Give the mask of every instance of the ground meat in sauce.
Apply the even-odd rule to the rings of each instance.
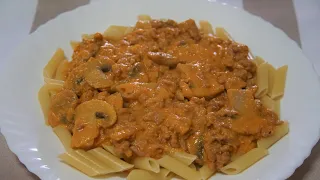
[[[59,112],[62,120],[56,120],[54,126],[60,123],[67,124],[68,127],[73,127],[74,120],[63,121],[63,117],[74,118],[67,111],[73,113],[76,105],[93,99],[106,101],[115,107],[117,115],[117,121],[113,126],[106,128],[100,128],[99,133],[91,149],[104,143],[114,146],[116,154],[128,160],[137,156],[144,156],[158,158],[172,150],[188,152],[197,156],[196,162],[200,165],[207,164],[212,170],[217,171],[222,167],[230,162],[232,155],[243,154],[256,146],[256,142],[259,138],[271,136],[275,126],[280,123],[277,115],[264,107],[259,100],[253,99],[256,75],[256,65],[248,59],[249,50],[247,46],[228,40],[224,40],[214,36],[205,36],[201,34],[194,20],[190,19],[180,23],[170,20],[164,21],[154,20],[145,22],[139,21],[132,32],[126,35],[120,40],[116,41],[104,38],[100,33],[95,34],[93,39],[83,40],[74,51],[64,87],[73,99],[72,104],[64,110],[57,109],[65,106],[54,105],[50,112],[55,118],[55,112]],[[244,109],[231,105],[228,92],[230,88],[253,98],[243,98],[240,103],[249,108]],[[93,67],[88,65],[89,58],[102,59],[112,64],[97,65]],[[54,102],[62,104],[70,103],[68,96],[61,93]],[[98,67],[102,70],[97,72],[101,78],[89,76],[90,72]],[[98,90],[86,82],[90,80],[91,84],[99,84]]]

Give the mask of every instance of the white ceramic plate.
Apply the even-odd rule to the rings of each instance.
[[[206,1],[182,0],[160,0],[156,1],[148,0],[110,0],[108,1],[100,1],[63,14],[42,26],[25,40],[8,60],[5,67],[0,73],[0,80],[1,84],[0,95],[1,130],[7,140],[9,147],[30,170],[42,179],[75,179],[80,180],[89,178],[59,161],[57,155],[64,152],[62,145],[49,127],[45,126],[42,113],[37,98],[37,92],[43,84],[42,70],[57,47],[63,48],[70,57],[72,51],[69,45],[69,40],[79,40],[82,33],[102,32],[110,25],[114,24],[125,25],[134,25],[138,14],[148,14],[155,18],[170,18],[180,21],[190,18],[197,20],[208,20],[214,26],[224,26],[235,40],[248,45],[253,53],[261,56],[277,67],[288,63],[289,68],[285,95],[281,107],[281,118],[290,121],[290,133],[270,149],[270,155],[260,161],[241,174],[233,176],[217,175],[212,178],[224,180],[231,179],[262,179],[271,180],[284,179],[290,176],[309,154],[312,148],[319,138],[320,120],[320,90],[319,83],[310,63],[302,53],[298,46],[281,31],[261,19],[241,10]]]

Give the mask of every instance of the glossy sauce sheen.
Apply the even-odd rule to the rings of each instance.
[[[197,27],[193,19],[178,23],[171,20],[163,21],[155,20],[144,22],[138,21],[133,31],[117,41],[105,39],[98,33],[90,40],[84,40],[74,51],[63,90],[54,96],[49,118],[50,126],[65,124],[73,134],[72,148],[90,149],[105,143],[113,145],[117,153],[129,161],[135,156],[144,156],[159,158],[164,154],[174,151],[184,151],[198,156],[196,163],[200,165],[207,164],[212,170],[217,171],[231,161],[231,158],[245,153],[256,146],[256,141],[260,138],[272,135],[275,126],[280,123],[276,114],[262,106],[261,102],[253,96],[257,88],[255,84],[256,74],[256,65],[248,59],[248,47],[229,40],[223,40],[212,35],[204,35]],[[82,103],[94,99],[99,99],[105,101],[114,106],[117,116],[117,122],[110,127],[102,127],[100,120],[90,120],[79,118],[75,109]],[[82,117],[89,117],[90,114]]]

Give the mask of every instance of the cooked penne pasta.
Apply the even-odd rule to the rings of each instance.
[[[94,34],[82,34],[81,36],[83,40],[89,40],[94,38]]]
[[[275,127],[274,134],[272,136],[265,138],[263,138],[257,141],[257,145],[259,148],[263,148],[268,149],[270,147],[284,136],[289,132],[289,126],[288,122],[284,121],[282,124]]]
[[[70,41],[70,46],[71,46],[74,51],[76,48],[81,42],[77,41]]]
[[[133,28],[134,27],[122,26],[113,26],[115,25],[111,26],[103,33],[104,37],[108,38],[106,39],[115,40],[119,40],[125,35],[131,32],[132,32]]]
[[[114,169],[115,171],[119,172],[131,169],[134,165],[128,163],[116,157],[110,153],[106,151],[101,148],[96,148],[94,149],[88,151],[88,152],[95,156],[95,157],[99,159],[110,167]]]
[[[149,21],[153,19],[148,15],[138,15],[138,20],[143,21]]]
[[[209,35],[213,35],[214,33],[212,27],[212,25],[207,21],[205,21],[201,20],[200,22],[199,20],[200,29],[204,34]]]
[[[110,173],[115,172],[109,168],[107,169],[99,167],[96,163],[94,163],[90,160],[87,159],[73,151],[69,151],[69,152],[59,155],[59,158],[64,162],[68,164],[86,174],[89,176],[94,176],[105,175]]]
[[[266,95],[262,97],[261,100],[262,104],[266,107],[273,111],[280,117],[280,100],[274,100],[269,97],[269,96]]]
[[[98,170],[94,169],[94,168],[90,162],[88,162],[79,157],[77,158],[66,153],[59,155],[59,157],[62,161],[71,166],[77,169],[87,175],[93,177],[91,176],[96,176],[100,175]]]
[[[274,74],[274,78],[273,85],[270,97],[273,99],[278,99],[282,97],[284,93],[286,81],[286,78],[288,66],[286,65],[277,69]]]
[[[254,148],[245,154],[241,156],[234,161],[232,162],[220,169],[223,173],[230,175],[238,174],[246,169],[255,163],[259,160],[267,155],[268,155],[268,151],[266,149],[260,148]]]
[[[186,179],[189,180],[194,180],[201,179],[200,174],[200,173],[187,166],[181,162],[167,155],[165,155],[160,159],[158,160],[159,164],[163,167]]]
[[[127,177],[127,180],[142,180],[140,179],[149,180],[160,180],[158,176],[157,178],[157,175],[151,172],[144,170],[140,169],[136,169],[131,171],[130,172]]]
[[[272,91],[274,83],[274,77],[276,69],[270,64],[268,64],[268,93],[267,93],[270,98]]]
[[[160,172],[160,168],[159,164],[155,159],[147,157],[136,157],[138,158],[134,158],[133,163],[136,168],[147,170],[155,173],[159,173]]]
[[[224,28],[220,27],[216,27],[215,30],[215,35],[220,38],[224,40],[232,40],[232,37],[231,36]]]
[[[67,128],[61,125],[58,126],[54,127],[53,130],[61,142],[67,152],[68,152],[72,151],[71,144],[71,137],[72,137],[71,133],[66,129]]]
[[[189,165],[193,163],[193,162],[197,157],[196,155],[188,154],[190,153],[180,152],[174,152],[169,155],[176,159],[187,165]]]
[[[44,77],[44,81],[48,84],[56,84],[62,86],[63,86],[64,82],[65,81],[54,79]]]
[[[69,62],[67,60],[63,60],[58,67],[56,72],[55,79],[63,81],[66,79],[67,75],[68,66]]]
[[[103,144],[102,143],[102,147],[113,155],[117,157],[122,158],[118,156],[115,152],[114,147],[109,145]]]
[[[63,50],[60,48],[58,48],[48,63],[43,70],[43,76],[47,78],[51,78],[51,79],[55,77],[55,74],[58,67],[61,62],[65,59],[65,55]]]
[[[51,102],[51,97],[50,92],[53,91],[57,91],[61,89],[62,89],[62,85],[58,84],[45,84],[45,85],[41,87],[38,93],[38,99],[40,103],[41,107],[42,110],[44,115],[46,124],[48,125],[47,118],[48,118],[48,114]]]
[[[256,56],[253,61],[256,65],[257,66],[261,65],[261,64],[265,63],[264,59],[258,56]]]
[[[269,71],[268,64],[266,63],[262,63],[264,64],[259,65],[257,71],[257,83],[258,89],[255,95],[257,98],[261,97],[267,94],[268,90],[268,69]]]
[[[202,180],[205,180],[211,177],[214,173],[214,171],[210,169],[207,165],[203,165],[205,166],[202,166],[199,170]]]

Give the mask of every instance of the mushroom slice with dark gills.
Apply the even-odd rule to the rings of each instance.
[[[114,63],[112,60],[108,59],[102,59],[90,58],[90,60],[86,63],[87,65],[87,69],[85,75],[85,79],[92,87],[97,88],[104,88],[111,87],[113,84],[113,75],[111,71],[112,70],[112,66]]]
[[[113,125],[117,120],[117,116],[114,107],[108,103],[101,100],[93,100],[87,101],[81,104],[76,108],[75,113],[75,125],[73,130],[73,134],[71,142],[72,149],[73,148],[90,149],[94,144],[95,139],[99,136],[100,128],[107,128]]]
[[[72,124],[74,112],[74,110],[77,105],[78,97],[73,91],[65,89],[56,94],[52,99],[51,104],[48,115],[48,122],[50,126],[54,127],[61,124],[68,126]]]

